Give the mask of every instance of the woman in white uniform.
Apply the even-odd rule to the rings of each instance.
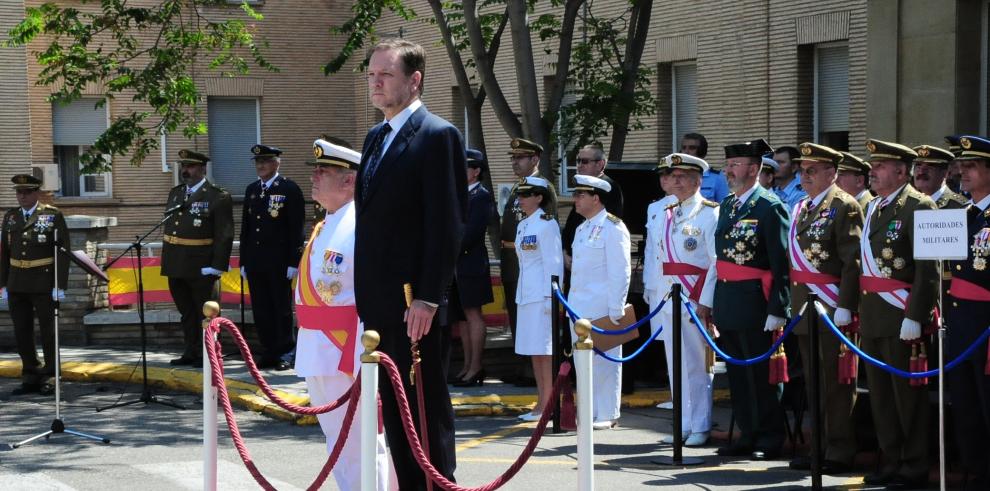
[[[519,416],[524,421],[538,421],[549,400],[552,385],[551,276],[563,277],[562,245],[559,225],[553,217],[542,212],[541,204],[549,195],[549,182],[541,177],[528,177],[518,187],[519,206],[526,217],[518,223],[515,244],[520,270],[515,301],[517,305],[517,328],[515,342],[516,354],[531,356],[538,393],[537,406],[529,413]]]

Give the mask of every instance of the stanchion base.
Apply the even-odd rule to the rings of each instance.
[[[651,463],[669,466],[690,466],[704,464],[704,459],[697,457],[684,456],[680,459],[675,459],[671,456],[660,456],[655,459],[651,460]]]
[[[185,411],[186,407],[170,401],[160,399],[156,396],[151,394],[150,391],[145,391],[139,398],[135,400],[120,403],[116,403],[105,407],[96,408],[95,412],[101,412],[105,410],[128,406],[143,403],[147,405],[152,403],[166,406]]]

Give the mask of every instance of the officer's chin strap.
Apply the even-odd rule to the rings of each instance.
[[[432,459],[427,434],[427,423],[425,411],[425,398],[423,390],[423,377],[421,365],[421,356],[418,341],[412,341],[410,350],[411,350],[410,384],[415,387],[419,420],[419,436],[424,452],[428,459]],[[410,283],[404,283],[403,288],[407,309],[411,308],[413,297],[412,287]],[[426,477],[426,486],[428,491],[432,491],[433,487],[433,483],[428,474]]]

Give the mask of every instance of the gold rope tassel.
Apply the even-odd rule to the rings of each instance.
[[[412,362],[410,368],[409,376],[411,385],[415,386],[415,371],[417,366],[421,361],[420,351],[418,347],[418,342],[412,342],[411,347],[411,356]],[[412,285],[409,283],[404,283],[403,286],[405,301],[407,309],[411,308],[413,297]]]

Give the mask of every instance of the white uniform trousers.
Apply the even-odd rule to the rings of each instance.
[[[593,422],[616,420],[620,417],[622,364],[610,361],[595,353],[592,361],[594,393]],[[622,346],[620,345],[604,352],[616,359],[622,356]]]
[[[698,433],[711,431],[712,400],[712,386],[713,374],[708,373],[705,364],[705,353],[706,342],[696,326],[692,322],[685,306],[682,311],[681,328],[682,345],[681,356],[682,412],[682,431],[686,433]],[[673,397],[673,325],[670,310],[666,309],[655,318],[659,318],[664,330],[658,338],[664,341],[667,368],[671,391]]]
[[[332,472],[338,486],[342,491],[361,490],[360,431],[360,414],[358,410],[355,415],[342,451]],[[337,399],[352,386],[353,379],[347,375],[340,373],[332,375],[306,377],[311,406],[325,405]],[[317,415],[322,430],[326,437],[328,455],[335,445],[343,423],[345,413],[347,409],[346,405],[331,412]],[[394,477],[390,488],[389,483],[391,465],[387,452],[384,434],[378,434],[377,455],[378,491],[396,489]]]

